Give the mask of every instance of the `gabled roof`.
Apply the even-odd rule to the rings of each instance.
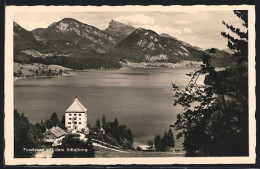
[[[65,112],[70,112],[75,113],[82,112],[86,112],[87,109],[81,104],[77,98],[76,96],[74,100],[74,101],[71,105]]]
[[[66,134],[66,132],[62,129],[59,127],[53,127],[50,129],[49,130],[54,136],[58,138]]]

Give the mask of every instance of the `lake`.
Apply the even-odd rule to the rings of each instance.
[[[125,124],[131,129],[134,136],[135,146],[140,144],[145,145],[148,139],[152,139],[159,134],[163,137],[164,131],[168,131],[170,125],[175,123],[177,114],[183,109],[179,106],[173,106],[174,101],[172,89],[172,83],[181,86],[186,86],[190,79],[186,74],[193,71],[195,68],[178,69],[156,68],[152,69],[132,68],[125,68],[120,70],[88,71],[76,72],[74,71],[67,75],[58,78],[40,79],[21,79],[14,82],[14,106],[20,114],[23,112],[30,122],[35,123],[49,118],[53,112],[58,113],[60,120],[66,109],[71,105],[76,95],[79,100],[88,110],[88,122],[92,127],[98,117],[100,120],[104,113],[108,121],[112,121],[116,117],[121,124]],[[181,148],[182,139],[180,140],[176,140],[176,148]],[[198,82],[203,84],[203,77],[201,77]],[[172,129],[176,136],[176,131]]]

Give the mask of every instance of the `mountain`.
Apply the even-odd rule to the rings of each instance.
[[[109,56],[105,57],[103,52],[113,47],[115,42],[111,36],[94,27],[83,24],[78,26],[83,29],[78,36],[74,31],[78,31],[73,28],[79,23],[73,19],[69,21],[66,19],[62,21],[54,23],[45,29],[42,28],[36,29],[31,32],[26,30],[17,24],[15,22],[13,26],[14,34],[14,62],[21,63],[40,63],[49,65],[50,64],[55,64],[67,67],[73,69],[97,69],[102,67],[105,68],[119,68],[120,66],[118,59]],[[58,30],[65,22],[70,22],[66,30],[64,25],[63,32]],[[69,30],[72,29],[73,31]]]
[[[20,50],[33,49],[37,49],[41,46],[37,40],[34,37],[32,33],[33,32],[28,31],[23,28],[18,24],[15,22],[13,22],[13,33],[14,43],[14,47]]]
[[[132,33],[135,29],[134,27],[128,25],[112,20],[111,20],[107,29],[106,29],[103,31],[109,34],[115,38],[117,42],[119,42],[126,37]]]
[[[116,42],[114,38],[106,33],[95,27],[78,21],[72,18],[65,18],[58,22],[55,22],[45,29],[37,29],[33,31],[34,35],[36,38],[46,42],[47,41],[65,41],[69,43],[71,43],[78,46],[82,48],[82,50],[89,49],[93,50],[99,53],[104,53],[110,49],[110,48],[114,47]]]
[[[236,64],[235,63],[233,56],[230,53],[223,50],[220,50],[216,48],[209,48],[211,49],[207,49],[206,48],[205,53],[210,55],[211,56],[212,64],[215,66],[225,66],[223,67],[234,65],[232,64]]]
[[[179,40],[176,38],[169,35],[165,33],[160,34],[161,37],[170,38],[176,40],[177,40],[183,44],[185,46],[195,48],[199,50],[200,50],[202,49],[196,46],[193,46],[186,42]]]
[[[16,23],[13,24],[14,36],[14,61],[21,63],[33,63],[56,64],[74,69],[102,68],[119,68],[120,66],[119,61],[146,62],[169,62],[173,63],[184,60],[201,61],[202,54],[207,53],[211,55],[213,63],[218,66],[228,65],[232,60],[229,53],[213,48],[204,51],[187,43],[166,34],[158,34],[151,30],[141,28],[135,29],[135,28],[112,20],[107,29],[103,31],[93,26],[83,23],[71,18],[65,18],[57,22],[55,22],[47,28],[38,28],[30,32],[26,30]]]
[[[161,36],[154,31],[141,28],[138,28],[127,37],[120,42],[115,48],[114,52],[120,55],[121,59],[127,59],[136,62],[146,61],[149,62],[159,61],[172,62],[176,62],[182,60],[201,60],[201,55],[202,57],[203,52],[191,46],[186,46],[180,41],[175,38],[166,36],[165,35]]]
[[[163,33],[159,35],[162,37],[169,38],[177,40],[176,38],[169,35],[170,34]]]
[[[226,49],[221,50],[227,52],[231,54],[234,54],[234,51],[229,48],[224,48]]]

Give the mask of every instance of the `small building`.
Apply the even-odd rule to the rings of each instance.
[[[56,127],[52,127],[51,129],[46,129],[46,130],[43,134],[43,142],[52,144],[56,139],[60,138],[66,134],[67,134],[66,131],[65,131],[59,127],[58,126],[54,126]]]
[[[70,106],[65,112],[65,126],[68,132],[85,132],[87,129],[87,110],[80,102],[76,96],[74,100],[74,101]]]

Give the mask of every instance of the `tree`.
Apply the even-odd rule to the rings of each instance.
[[[168,141],[166,130],[163,137],[162,136],[161,145],[161,151],[165,151],[169,150]]]
[[[58,125],[59,126],[61,126],[61,124],[56,112],[54,112],[49,119],[45,121],[45,124],[48,129]]]
[[[162,151],[162,140],[160,135],[157,135],[154,140],[154,147],[156,151]]]
[[[102,125],[103,129],[106,123],[106,118],[104,114],[103,113],[102,120]]]
[[[96,124],[96,126],[100,129],[101,128],[100,121],[97,117]]]
[[[167,144],[168,146],[173,148],[175,145],[174,137],[171,129],[169,129],[167,135]]]
[[[60,126],[62,129],[66,129],[65,126],[65,115],[63,115],[62,118],[60,125]]]
[[[88,157],[90,158],[95,156],[94,149],[90,136],[87,141],[87,142],[79,140],[81,139],[76,138],[75,139],[73,135],[66,135],[64,139],[62,141],[62,145],[55,148],[65,150],[63,151],[54,151],[52,158],[71,158],[76,157],[81,158]],[[68,149],[77,149],[77,151],[66,151]]]
[[[176,98],[174,105],[180,104],[184,108],[184,112],[177,115],[177,120],[173,126],[177,130],[182,130],[177,136],[177,138],[184,137],[184,142],[183,144],[186,151],[186,156],[244,156],[248,155],[248,90],[247,53],[247,31],[243,33],[239,28],[236,28],[223,22],[225,26],[238,36],[239,40],[226,33],[222,33],[223,36],[228,39],[228,44],[229,48],[235,51],[234,58],[238,61],[236,65],[221,71],[216,71],[212,65],[210,55],[204,54],[202,58],[203,62],[200,69],[191,74],[191,79],[187,87],[184,89],[173,84],[174,95]],[[235,14],[243,20],[243,26],[247,27],[247,11],[234,11]],[[196,82],[200,75],[206,75],[204,82],[205,86],[198,86]],[[232,93],[226,89],[227,85],[232,87]],[[230,99],[226,99],[227,95],[229,95]]]
[[[117,118],[115,118],[114,121],[113,125],[115,125],[113,126],[117,128],[119,124]]]
[[[146,149],[150,150],[153,150],[154,149],[154,145],[152,140],[148,140],[147,142],[148,148]]]
[[[17,110],[14,110],[14,157],[17,158],[29,158],[34,156],[36,152],[32,151],[27,151],[26,149],[34,148],[38,148],[41,146],[41,142],[42,136],[41,130],[33,126],[24,115],[25,114],[20,115]]]

